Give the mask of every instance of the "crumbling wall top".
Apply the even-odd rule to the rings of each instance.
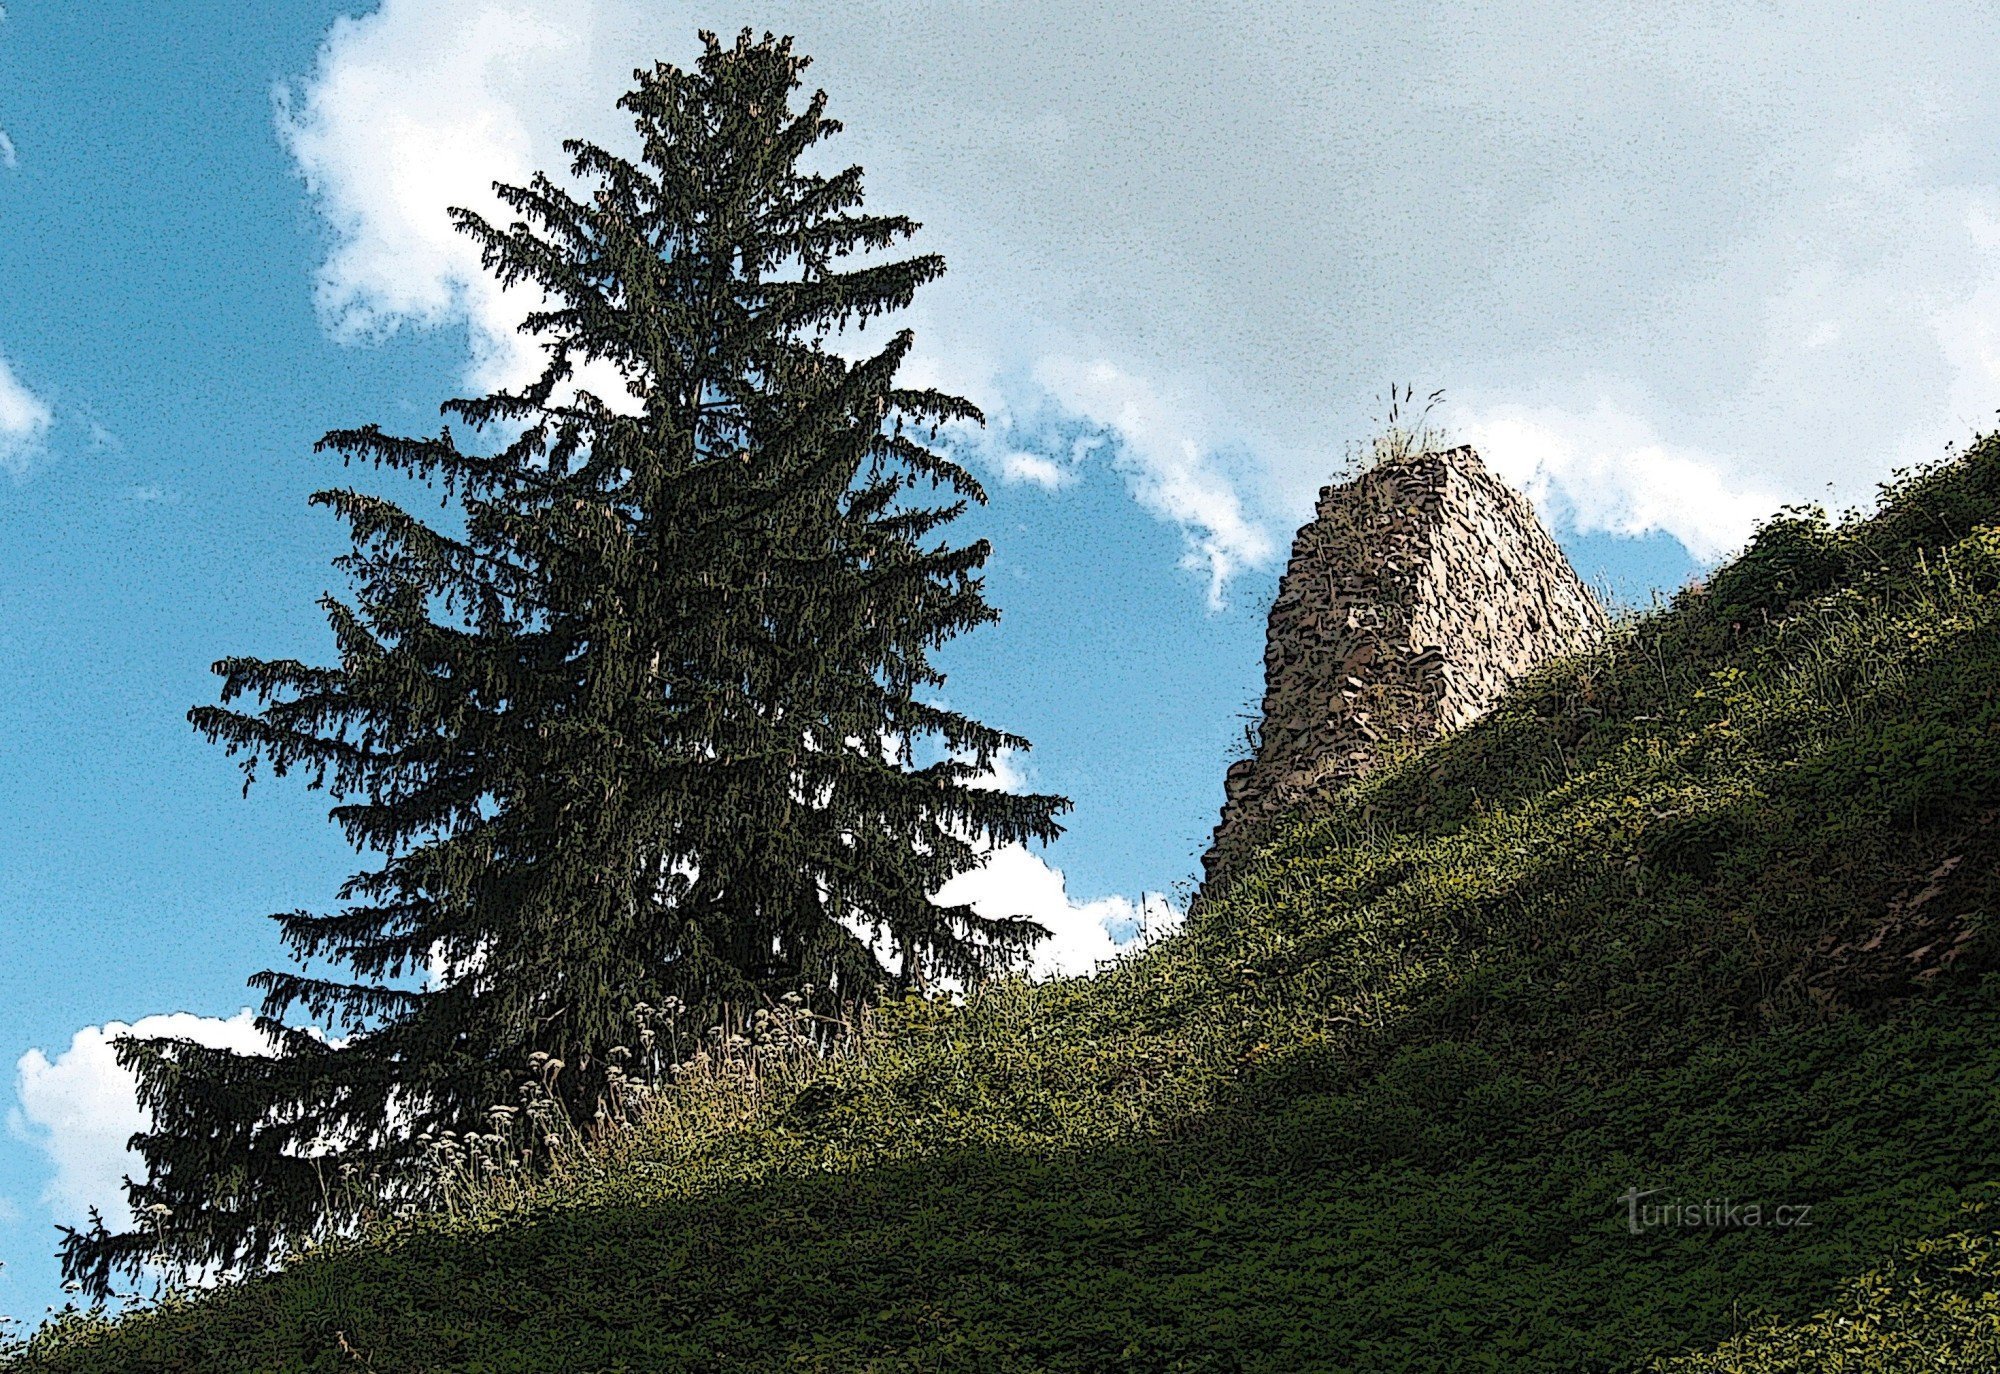
[[[1228,769],[1224,810],[1204,865],[1210,884],[1249,849],[1269,820],[1310,793],[1364,776],[1388,740],[1427,739],[1464,726],[1491,707],[1512,681],[1546,661],[1587,648],[1603,634],[1606,617],[1524,497],[1490,474],[1469,446],[1386,462],[1321,490],[1313,519],[1299,530],[1268,619],[1265,689],[1255,752]]]

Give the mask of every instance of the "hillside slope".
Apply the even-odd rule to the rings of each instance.
[[[550,1183],[330,1248],[276,1275],[113,1323],[74,1318],[39,1337],[22,1370],[1300,1370],[1851,1370],[2000,1368],[2000,1225],[2000,987],[1992,912],[2000,902],[2000,531],[2000,439],[1898,486],[1875,516],[1834,529],[1804,516],[1775,521],[1742,559],[1589,657],[1540,672],[1480,724],[1293,815],[1227,890],[1210,895],[1182,934],[1094,979],[990,988],[961,1009],[918,1003],[882,1012],[863,1056],[749,1093],[714,1085]]]

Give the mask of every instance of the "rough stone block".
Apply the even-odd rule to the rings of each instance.
[[[1268,620],[1267,679],[1257,753],[1229,768],[1226,803],[1203,867],[1209,884],[1224,876],[1273,816],[1310,793],[1339,787],[1366,774],[1386,742],[1430,738],[1468,724],[1491,707],[1512,681],[1549,660],[1589,648],[1606,629],[1603,612],[1524,498],[1489,473],[1471,447],[1380,465],[1321,491],[1313,520],[1299,531]]]

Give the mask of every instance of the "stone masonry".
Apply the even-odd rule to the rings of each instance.
[[[1590,647],[1606,628],[1603,612],[1522,496],[1490,474],[1469,446],[1389,461],[1321,491],[1314,518],[1299,531],[1268,620],[1265,693],[1256,752],[1228,768],[1224,809],[1203,867],[1211,887],[1254,842],[1268,820],[1309,793],[1332,790],[1365,774],[1386,741],[1428,739],[1462,727],[1489,709],[1513,680],[1551,659]]]

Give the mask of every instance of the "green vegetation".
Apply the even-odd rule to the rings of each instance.
[[[694,70],[658,65],[619,102],[634,122],[637,161],[571,141],[573,191],[542,177],[497,192],[516,220],[503,228],[458,211],[494,277],[544,302],[523,327],[547,352],[530,384],[444,407],[481,447],[454,436],[394,437],[372,425],[328,434],[319,447],[414,479],[417,493],[457,503],[453,519],[431,526],[380,495],[348,488],[315,496],[351,528],[351,600],[325,599],[338,665],[233,657],[218,662],[223,703],[191,712],[195,727],[242,759],[246,777],[297,770],[334,795],[333,818],[369,865],[342,885],[337,908],[275,917],[299,968],[256,975],[271,1054],[244,1054],[172,1038],[118,1042],[153,1126],[136,1138],[146,1175],[127,1190],[135,1228],[70,1233],[64,1273],[94,1296],[148,1263],[253,1269],[338,1225],[347,1203],[428,1203],[432,1133],[476,1131],[533,1063],[546,1096],[586,1124],[665,1067],[634,1029],[659,1007],[757,1007],[799,997],[832,1025],[878,995],[1006,970],[1044,930],[1028,920],[935,903],[930,895],[979,862],[978,844],[1053,839],[1066,800],[982,786],[997,756],[1028,743],[937,703],[936,648],[998,616],[983,596],[984,540],[954,547],[943,535],[981,486],[926,439],[979,412],[961,398],[897,385],[908,330],[852,363],[831,350],[841,331],[900,310],[945,267],[936,255],[888,256],[918,228],[909,218],[861,213],[861,169],[806,171],[838,126],[819,92],[793,108],[806,58],[746,30],[730,47],[708,34]]]
[[[1483,722],[1289,818],[1228,890],[1209,894],[1181,934],[1090,980],[989,985],[961,1007],[914,998],[882,1009],[858,1055],[756,1080],[701,1078],[597,1150],[567,1154],[545,1182],[488,1189],[450,1214],[399,1220],[295,1259],[283,1272],[111,1322],[75,1316],[39,1336],[23,1370],[1222,1370],[1967,1370],[2000,1367],[2000,1244],[1989,1203],[2000,1174],[2000,987],[1993,922],[2000,880],[2000,437],[1895,486],[1876,515],[1835,525],[1801,510],[1772,523],[1743,558],[1590,657],[1541,672]],[[1716,1199],[1761,1224],[1678,1224]]]
[[[1995,1293],[1995,1276],[2000,1273],[2000,1240],[1984,1217],[1985,1228],[1917,1241],[1903,1248],[1890,1263],[1845,1286],[1834,1306],[1797,1325],[1769,1324],[1731,1340],[1712,1353],[1676,1360],[1659,1367],[1674,1374],[1803,1374],[1807,1371],[1839,1371],[1843,1374],[1896,1374],[1920,1370],[1935,1374],[1990,1374],[2000,1359],[2000,1293]]]

